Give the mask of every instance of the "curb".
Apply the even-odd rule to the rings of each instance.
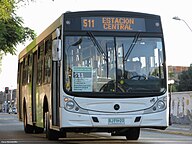
[[[163,133],[171,134],[182,135],[188,136],[192,136],[192,133],[180,131],[176,131],[172,130],[174,131],[170,130],[162,130],[154,129],[144,128],[144,130],[151,131],[155,131]]]

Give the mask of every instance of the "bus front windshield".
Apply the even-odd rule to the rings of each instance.
[[[97,93],[97,95],[105,93],[107,94],[116,93],[124,93],[128,94],[139,93],[146,94],[153,93],[161,93],[165,91],[166,86],[164,66],[164,60],[162,38],[158,37],[142,37],[138,35],[130,37],[117,37],[109,36],[105,37],[101,36],[95,36],[91,33],[89,33],[85,36],[66,36],[65,39],[64,68],[65,70],[64,87],[66,92],[83,93],[83,92],[92,93]]]

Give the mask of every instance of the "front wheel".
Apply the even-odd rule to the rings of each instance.
[[[50,125],[49,112],[46,112],[45,115],[45,124],[46,138],[49,140],[57,140],[62,137],[62,138],[66,137],[66,133],[62,133],[62,132],[51,129],[50,130]]]
[[[140,132],[140,128],[133,128],[129,129],[125,136],[126,136],[126,139],[129,140],[138,140],[139,138]]]
[[[43,133],[44,132],[44,128],[39,127],[35,126],[34,129],[34,130],[36,134]]]

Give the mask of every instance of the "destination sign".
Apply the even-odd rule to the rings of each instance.
[[[145,22],[144,18],[138,18],[120,17],[81,17],[81,30],[96,31],[137,31],[144,32],[146,31],[145,26]]]

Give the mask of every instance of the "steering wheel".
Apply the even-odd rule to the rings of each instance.
[[[115,88],[115,81],[113,80],[111,81],[110,81],[102,86],[99,91],[101,92],[105,91],[103,92],[114,92]],[[124,92],[126,91],[122,88],[124,87],[120,87],[122,86],[118,83],[117,87],[117,91],[120,92]]]
[[[130,78],[132,80],[146,80],[147,79],[146,76],[141,75],[137,75]]]

